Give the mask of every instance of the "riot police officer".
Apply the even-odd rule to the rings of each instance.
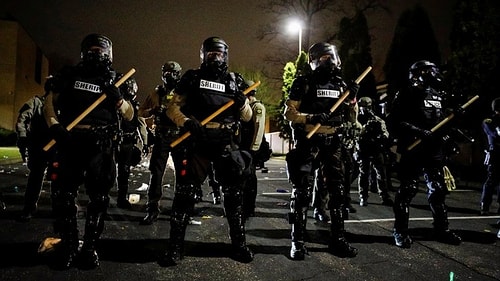
[[[138,84],[134,78],[129,78],[119,87],[125,100],[129,101],[134,106],[134,118],[130,121],[124,120],[124,118],[120,118],[121,141],[118,148],[117,157],[117,188],[118,192],[117,197],[117,207],[125,209],[131,209],[131,203],[127,200],[127,196],[129,183],[129,179],[131,167],[135,166],[140,163],[142,151],[141,147],[147,140],[147,136],[146,125],[142,118],[138,118],[139,103],[137,99]]]
[[[151,172],[149,185],[147,193],[148,197],[146,208],[147,214],[139,224],[148,225],[152,224],[157,220],[160,213],[160,208],[159,203],[162,196],[162,180],[170,152],[174,160],[174,165],[176,164],[174,152],[170,147],[170,143],[178,137],[179,131],[178,126],[171,121],[166,115],[166,106],[173,96],[173,90],[181,78],[181,65],[175,61],[167,61],[161,68],[161,77],[163,84],[156,86],[154,90],[147,97],[143,104],[141,104],[139,111],[140,116],[146,118],[154,118],[154,136],[153,147],[150,159],[149,171]]]
[[[28,222],[37,210],[37,205],[42,187],[46,169],[48,167],[52,151],[47,152],[42,149],[50,140],[47,124],[45,121],[42,110],[46,97],[49,92],[52,78],[49,78],[45,84],[45,92],[43,96],[36,95],[27,101],[21,108],[19,112],[16,124],[17,144],[20,153],[23,159],[27,164],[29,171],[24,198],[24,207],[20,215],[17,220],[23,222]]]
[[[256,97],[256,90],[252,90],[247,95],[252,111],[252,119],[248,122],[242,122],[242,135],[241,148],[249,152],[252,156],[251,174],[246,180],[243,195],[243,209],[244,217],[246,218],[255,216],[255,208],[257,192],[257,185],[256,166],[258,162],[262,162],[269,159],[261,159],[263,155],[260,153],[261,146],[265,137],[265,131],[266,109],[264,105]],[[254,84],[254,81],[249,80],[245,83],[250,86]]]
[[[487,178],[483,185],[481,200],[480,211],[483,216],[489,214],[489,210],[491,205],[494,192],[496,187],[497,200],[500,204],[500,189],[499,185],[500,183],[500,98],[495,98],[491,104],[494,114],[489,118],[484,119],[482,125],[483,130],[487,137],[488,141],[488,147],[485,162],[487,166]],[[497,212],[500,213],[500,206]]]
[[[354,123],[356,116],[356,105],[355,96],[359,88],[357,84],[347,85],[341,77],[340,60],[335,46],[324,41],[311,46],[309,50],[309,62],[312,70],[312,74],[296,77],[291,88],[289,98],[286,102],[285,117],[292,122],[295,144],[295,148],[288,153],[286,157],[288,173],[293,186],[290,205],[289,221],[292,226],[292,245],[290,253],[291,258],[297,260],[303,260],[307,251],[304,244],[307,214],[314,179],[315,167],[319,167],[319,176],[328,190],[329,196],[329,206],[331,222],[331,238],[329,246],[331,253],[343,257],[353,257],[357,255],[357,249],[351,246],[347,241],[344,234],[344,176],[344,170],[342,164],[342,155],[340,127],[349,120]],[[339,107],[335,112],[331,113],[330,109],[348,88],[351,94]],[[305,137],[318,123],[322,125],[311,138]]]
[[[193,145],[189,150],[184,160],[182,170],[185,172],[176,179],[176,188],[172,206],[170,240],[167,252],[158,260],[161,266],[175,265],[182,258],[185,232],[189,217],[195,203],[194,195],[197,187],[206,179],[208,171],[213,163],[214,173],[222,188],[224,196],[224,207],[229,227],[229,232],[232,243],[233,257],[236,261],[247,262],[253,261],[253,254],[246,244],[246,239],[242,206],[242,195],[244,179],[249,173],[251,158],[250,153],[240,150],[239,145],[240,120],[249,121],[253,115],[247,99],[242,92],[247,86],[240,74],[228,71],[228,46],[224,40],[218,37],[210,37],[203,41],[200,51],[201,64],[200,68],[187,71],[182,77],[174,92],[174,96],[167,108],[167,114],[177,125],[190,132]],[[233,105],[215,117],[203,127],[200,122],[215,112],[230,101],[234,101]]]
[[[397,94],[389,120],[392,129],[391,133],[397,138],[397,152],[401,154],[398,177],[401,182],[396,194],[393,207],[395,216],[394,231],[395,246],[409,248],[412,242],[411,238],[408,233],[409,213],[410,202],[417,192],[418,188],[419,176],[423,174],[427,187],[427,197],[433,216],[435,233],[437,240],[452,244],[458,244],[462,241],[459,236],[449,230],[447,207],[445,203],[445,197],[448,192],[443,178],[443,144],[441,132],[445,129],[433,133],[430,129],[446,117],[444,111],[447,106],[447,95],[442,89],[442,78],[437,66],[430,61],[422,60],[414,63],[409,70],[409,86]],[[417,139],[422,140],[420,144],[412,149],[409,149]]]
[[[53,86],[44,106],[44,115],[52,135],[56,142],[56,148],[58,168],[56,181],[59,188],[53,195],[53,206],[56,219],[54,226],[55,232],[60,234],[62,241],[56,265],[66,268],[72,266],[77,259],[83,268],[93,268],[99,266],[99,260],[95,247],[104,227],[104,219],[109,203],[109,192],[116,180],[116,166],[114,154],[118,137],[118,111],[127,121],[133,118],[133,106],[124,100],[118,88],[114,86],[116,72],[110,67],[113,61],[111,40],[102,34],[88,34],[81,43],[81,60],[77,65],[63,68],[54,78]],[[89,198],[87,208],[83,245],[80,252],[77,223],[77,208],[75,204],[78,188],[83,183]],[[73,121],[103,94],[107,97],[69,132],[66,128]]]
[[[357,153],[359,165],[359,174],[358,187],[360,199],[360,206],[368,206],[368,192],[371,179],[372,180],[376,183],[378,193],[384,205],[392,206],[393,202],[388,192],[387,184],[387,176],[385,168],[385,154],[388,149],[389,141],[389,133],[386,127],[385,121],[381,118],[375,115],[372,109],[372,100],[368,97],[361,97],[358,103],[359,107],[358,121],[363,125],[359,139]],[[376,178],[370,179],[373,175]]]

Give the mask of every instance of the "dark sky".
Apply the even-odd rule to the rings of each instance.
[[[79,58],[81,41],[85,35],[95,32],[105,34],[113,41],[114,67],[117,71],[125,72],[134,67],[137,71],[134,76],[138,83],[141,97],[150,92],[160,81],[160,67],[166,60],[177,60],[185,70],[199,67],[199,49],[203,40],[211,36],[221,36],[229,45],[229,58],[230,68],[237,66],[249,69],[260,69],[264,63],[263,59],[269,46],[265,42],[256,40],[257,31],[261,22],[270,20],[258,8],[258,3],[265,3],[265,0],[250,1],[246,0],[146,0],[142,1],[124,0],[79,1],[74,0],[1,0],[0,5],[0,17],[11,16],[19,22],[49,58],[55,56],[66,58],[76,63]],[[381,71],[397,20],[403,10],[420,2],[428,13],[442,51],[445,56],[448,51],[448,40],[451,23],[451,9],[453,0],[384,0],[392,10],[390,14],[379,12],[366,15],[374,39],[372,46],[376,79],[383,79]],[[290,35],[290,49],[297,50],[297,35]]]

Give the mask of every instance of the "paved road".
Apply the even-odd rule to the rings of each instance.
[[[227,224],[221,206],[211,204],[208,186],[204,186],[204,201],[197,205],[195,220],[202,223],[188,226],[186,237],[186,257],[180,265],[172,268],[161,268],[156,262],[156,257],[165,249],[169,234],[168,216],[172,201],[172,187],[171,172],[167,173],[165,179],[165,196],[162,202],[163,212],[156,224],[149,226],[140,226],[139,222],[144,215],[145,193],[140,187],[148,182],[149,173],[145,167],[135,167],[131,179],[131,191],[141,195],[140,201],[127,211],[115,207],[116,190],[112,192],[112,201],[99,249],[102,262],[99,269],[85,271],[74,268],[63,271],[51,269],[42,256],[37,254],[38,245],[43,238],[52,236],[49,185],[44,186],[37,216],[27,223],[19,223],[14,219],[22,207],[23,193],[26,177],[26,167],[18,164],[0,165],[0,187],[7,203],[7,210],[0,214],[0,280],[178,280],[419,280],[500,280],[500,240],[496,239],[498,215],[478,216],[479,184],[459,182],[457,190],[452,192],[448,198],[450,225],[464,238],[461,246],[452,246],[433,241],[431,216],[423,191],[412,201],[410,229],[415,241],[410,250],[394,247],[391,235],[393,220],[392,208],[380,204],[376,194],[372,194],[367,207],[357,207],[358,212],[351,215],[346,224],[348,240],[360,250],[356,258],[339,258],[327,253],[328,225],[317,223],[311,218],[308,222],[308,247],[310,254],[304,261],[293,261],[288,258],[290,243],[290,226],[285,219],[288,208],[290,186],[286,178],[284,159],[274,158],[267,163],[269,173],[258,172],[259,191],[256,214],[246,225],[248,243],[255,253],[255,260],[249,264],[241,264],[229,258],[230,252]],[[85,210],[86,197],[82,189],[79,198],[82,217]],[[354,185],[351,192],[354,203],[358,203]],[[82,234],[84,219],[79,219],[80,233]]]

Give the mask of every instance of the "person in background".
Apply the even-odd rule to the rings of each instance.
[[[248,122],[242,122],[242,139],[240,147],[244,150],[248,151],[252,156],[251,175],[246,179],[243,194],[243,213],[245,218],[251,217],[255,216],[255,207],[257,192],[257,187],[256,164],[262,162],[260,151],[265,135],[266,108],[256,97],[256,90],[253,90],[246,94],[253,112],[252,119]],[[253,85],[254,81],[249,80],[245,82],[249,86]]]
[[[171,142],[179,137],[179,127],[169,119],[166,114],[166,108],[167,104],[173,97],[173,90],[181,78],[182,67],[177,61],[168,61],[161,67],[161,77],[163,84],[156,86],[154,90],[146,98],[139,108],[139,116],[147,119],[154,118],[154,138],[150,161],[149,169],[151,173],[149,185],[147,193],[148,197],[146,205],[147,214],[140,223],[142,225],[150,225],[157,221],[160,214],[160,202],[163,193],[162,186],[162,181],[169,155],[171,154],[175,165],[179,162],[174,159],[176,156],[176,151],[182,154],[182,149],[172,150],[170,146]]]
[[[16,124],[17,142],[17,146],[24,162],[27,162],[27,166],[29,171],[24,198],[24,206],[17,220],[21,222],[29,222],[37,210],[37,205],[45,176],[45,173],[49,165],[52,152],[47,152],[42,149],[50,140],[49,130],[43,115],[43,107],[46,97],[50,90],[51,77],[49,77],[44,85],[45,91],[43,96],[36,95],[26,102],[21,108],[19,112]]]
[[[311,198],[312,189],[316,167],[320,168],[317,176],[321,178],[329,194],[328,206],[331,220],[329,249],[332,254],[342,257],[355,257],[358,251],[347,242],[345,235],[344,223],[345,207],[344,189],[345,178],[342,160],[341,126],[349,121],[354,122],[356,118],[356,95],[360,86],[353,82],[348,86],[341,77],[340,60],[335,46],[324,41],[311,46],[309,50],[309,61],[312,73],[297,76],[292,85],[289,97],[286,103],[285,118],[292,123],[295,146],[286,156],[287,169],[290,180],[293,186],[290,202],[289,222],[292,226],[291,238],[292,242],[290,257],[295,260],[303,260],[307,252],[304,242],[306,231],[307,213]],[[336,111],[330,112],[332,107],[348,88],[351,95],[343,101]],[[309,139],[307,136],[319,122],[320,126],[317,131]]]
[[[423,174],[427,189],[427,199],[433,216],[434,234],[437,240],[445,243],[457,245],[461,243],[461,238],[449,229],[448,215],[445,200],[448,191],[444,179],[443,168],[445,158],[443,136],[444,129],[434,132],[430,131],[433,127],[446,117],[445,110],[448,106],[449,98],[446,92],[442,91],[442,77],[438,67],[432,62],[424,60],[413,63],[409,70],[409,82],[407,87],[397,93],[389,119],[391,134],[395,134],[397,141],[397,152],[401,154],[398,174],[400,185],[396,193],[393,208],[395,217],[393,237],[397,247],[404,248],[411,247],[412,240],[409,234],[409,213],[411,200],[416,196],[418,190],[419,178]],[[410,147],[420,138],[421,143],[413,148]]]
[[[100,266],[99,257],[96,250],[98,240],[104,229],[104,222],[109,204],[109,192],[116,182],[116,171],[115,152],[119,135],[119,123],[117,111],[126,120],[132,120],[134,112],[132,104],[124,99],[116,84],[116,72],[111,66],[113,61],[112,42],[107,36],[93,33],[86,36],[81,43],[81,60],[77,65],[64,67],[54,76],[50,91],[44,106],[44,116],[49,128],[50,135],[56,142],[55,146],[56,160],[58,164],[55,181],[59,189],[52,195],[54,213],[56,217],[53,230],[60,235],[61,242],[54,260],[54,267],[68,268],[75,265],[84,269],[90,269]],[[83,183],[88,199],[83,244],[80,249],[79,235],[77,219],[77,207],[75,203],[79,187]],[[91,111],[70,131],[65,129],[105,93],[105,99]]]
[[[500,204],[500,98],[495,98],[491,104],[493,114],[490,118],[486,118],[482,123],[482,127],[488,141],[488,145],[486,158],[484,163],[487,167],[487,177],[483,185],[481,198],[480,201],[480,211],[481,215],[488,215],[490,211],[493,195],[496,191],[497,202]],[[496,213],[500,214],[500,205]]]
[[[132,120],[128,121],[123,118],[120,118],[121,139],[117,152],[117,188],[118,192],[117,197],[117,207],[125,209],[131,209],[131,204],[127,199],[129,184],[129,179],[131,167],[136,166],[141,161],[142,155],[142,149],[140,146],[147,142],[147,136],[146,125],[143,119],[138,117],[139,102],[136,100],[137,96],[138,86],[136,80],[133,78],[129,78],[120,86],[120,90],[125,100],[129,101],[134,106],[134,116]]]
[[[368,206],[368,192],[370,188],[370,178],[374,178],[375,184],[383,205],[392,206],[393,202],[388,192],[387,184],[387,177],[385,167],[385,154],[388,149],[389,141],[389,134],[384,120],[376,115],[372,109],[372,100],[368,97],[361,97],[358,103],[359,107],[358,121],[362,124],[362,129],[359,138],[357,151],[359,166],[359,176],[358,185],[359,189],[360,206]]]

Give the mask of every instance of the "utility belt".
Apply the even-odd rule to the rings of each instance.
[[[119,129],[117,125],[106,125],[102,126],[86,125],[80,124],[73,127],[72,133],[77,134],[83,134],[95,138],[99,141],[110,141],[115,142],[119,141]]]
[[[314,143],[325,145],[329,145],[335,143],[339,143],[341,138],[339,137],[342,135],[333,133],[334,134],[328,134],[316,133],[311,137],[311,141]]]
[[[205,125],[200,138],[204,144],[223,144],[240,143],[241,132],[240,131],[240,122],[209,122]]]
[[[205,126],[206,129],[220,129],[224,130],[226,129],[233,130],[234,128],[235,132],[238,128],[239,123],[237,122],[222,123],[218,122],[208,122]]]
[[[158,127],[158,125],[155,130],[158,134],[158,136],[162,137],[163,138],[176,138],[180,136],[180,129],[177,127],[172,127],[162,126]]]
[[[138,138],[138,133],[136,132],[126,132],[122,133],[122,142],[129,143],[136,143]]]

